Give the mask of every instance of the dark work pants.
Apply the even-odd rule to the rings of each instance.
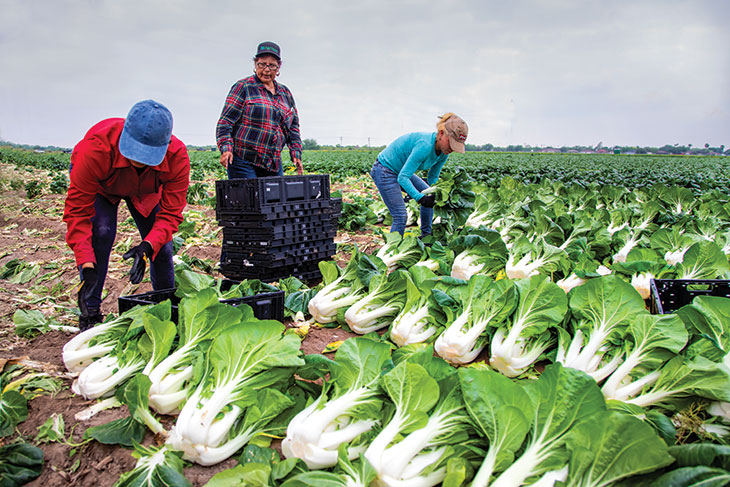
[[[279,165],[278,172],[270,172],[251,163],[240,158],[234,156],[233,160],[229,165],[227,171],[229,179],[248,179],[260,177],[275,176],[283,176],[283,163]]]
[[[110,254],[115,240],[117,228],[117,214],[118,204],[113,204],[102,196],[97,194],[94,205],[95,209],[95,215],[92,219],[92,246],[95,254],[98,277],[98,281],[86,303],[89,309],[99,309],[101,304],[101,297],[108,266]],[[154,290],[174,288],[173,245],[171,240],[162,247],[150,266],[150,274],[152,285]],[[151,230],[155,221],[156,215],[160,209],[159,204],[155,207],[148,217],[144,217],[134,206],[129,199],[125,197],[126,204],[143,240]],[[128,264],[131,266],[131,259]]]

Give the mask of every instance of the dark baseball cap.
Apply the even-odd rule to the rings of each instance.
[[[255,57],[258,57],[264,55],[271,55],[275,57],[281,61],[280,48],[276,43],[270,41],[266,41],[259,44],[257,50]]]

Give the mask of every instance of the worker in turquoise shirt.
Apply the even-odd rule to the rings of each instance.
[[[438,181],[440,172],[449,155],[453,151],[464,154],[468,128],[464,120],[452,113],[447,113],[439,118],[436,132],[417,132],[404,135],[398,138],[386,147],[379,155],[371,171],[371,175],[385,204],[390,212],[393,220],[391,232],[404,233],[407,218],[405,202],[401,191],[403,190],[421,205],[421,236],[430,235],[435,198],[433,194],[426,195],[422,192]],[[426,183],[414,173],[422,170],[428,171]]]

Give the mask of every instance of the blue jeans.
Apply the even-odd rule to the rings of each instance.
[[[391,214],[393,220],[391,232],[397,232],[403,235],[406,225],[407,216],[405,203],[400,184],[398,182],[398,176],[396,173],[384,166],[376,160],[371,171],[371,175],[378,189],[383,201]],[[420,209],[421,231],[421,236],[430,235],[432,230],[431,226],[433,217],[433,209],[421,206]],[[419,177],[414,174],[410,180],[417,190],[422,192],[430,186]]]
[[[279,168],[277,172],[272,172],[254,165],[250,162],[244,160],[235,156],[234,156],[233,160],[229,165],[227,171],[229,179],[245,179],[272,176],[283,176],[283,164],[279,164]]]
[[[89,309],[99,309],[101,304],[101,297],[105,279],[108,269],[109,259],[116,235],[117,227],[117,215],[118,203],[114,204],[98,193],[94,203],[95,215],[92,219],[92,245],[95,255],[98,280],[86,304]],[[171,240],[162,247],[150,266],[150,275],[153,289],[157,290],[174,288],[173,244]],[[160,209],[159,204],[155,207],[148,217],[144,217],[134,206],[129,199],[125,197],[126,204],[143,240],[151,230]]]

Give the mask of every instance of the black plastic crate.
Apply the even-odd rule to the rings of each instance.
[[[333,240],[338,230],[328,222],[318,222],[315,224],[300,224],[284,227],[284,231],[272,231],[272,229],[250,229],[234,227],[223,227],[223,235],[222,240],[224,244],[233,245],[239,245],[243,247],[261,248],[275,247],[303,242],[319,241],[328,239]]]
[[[241,221],[250,222],[257,221],[261,222],[275,220],[290,219],[304,217],[308,217],[324,219],[332,213],[330,205],[330,200],[314,200],[305,202],[274,204],[261,209],[248,211],[233,209],[224,210],[216,208],[216,218],[222,226],[225,221]]]
[[[258,279],[264,282],[274,282],[284,278],[294,276],[305,282],[321,281],[322,277],[318,267],[319,260],[327,260],[330,258],[324,258],[308,262],[303,262],[286,266],[257,268],[221,265],[220,272],[230,279],[242,280],[249,279]]]
[[[730,280],[700,280],[686,279],[682,280],[664,279],[651,279],[651,297],[650,301],[651,311],[654,314],[664,314],[671,313],[686,305],[691,303],[694,298],[698,296],[709,296],[730,297]]]
[[[263,219],[256,217],[248,217],[244,215],[238,215],[235,217],[221,219],[217,220],[219,225],[226,228],[236,228],[265,231],[272,230],[277,231],[288,227],[297,228],[301,225],[315,225],[331,222],[331,212],[327,211],[310,211],[308,212],[302,212],[303,214],[290,217]]]
[[[221,303],[229,304],[235,307],[244,304],[251,306],[255,317],[259,319],[270,319],[282,321],[284,317],[284,301],[285,295],[284,291],[277,291],[250,296],[220,300]],[[159,303],[170,298],[172,305],[172,320],[177,323],[178,317],[178,306],[180,299],[175,294],[175,288],[170,289],[154,291],[135,295],[121,296],[118,299],[119,314],[139,305],[149,305]],[[222,290],[228,288],[237,283],[228,281],[223,281]]]
[[[265,268],[286,266],[314,260],[320,260],[333,256],[336,252],[336,244],[331,241],[327,242],[317,242],[316,245],[308,246],[303,246],[299,243],[297,248],[293,248],[282,251],[275,251],[273,248],[266,252],[243,252],[240,248],[223,245],[221,259],[221,266],[225,265],[229,266],[233,265],[241,267],[251,268],[256,267]]]
[[[328,227],[327,229],[313,234],[307,234],[277,239],[258,239],[250,240],[251,236],[248,236],[246,240],[238,237],[231,237],[224,235],[223,242],[224,246],[241,248],[243,251],[256,252],[265,252],[269,249],[276,249],[276,250],[301,243],[309,243],[318,242],[321,244],[328,242],[332,242],[336,235],[337,231]]]
[[[216,181],[216,192],[217,208],[222,211],[229,210],[257,211],[264,209],[268,206],[277,204],[318,200],[330,198],[330,183],[328,174],[322,175],[290,176],[280,176],[246,179],[233,179]]]

